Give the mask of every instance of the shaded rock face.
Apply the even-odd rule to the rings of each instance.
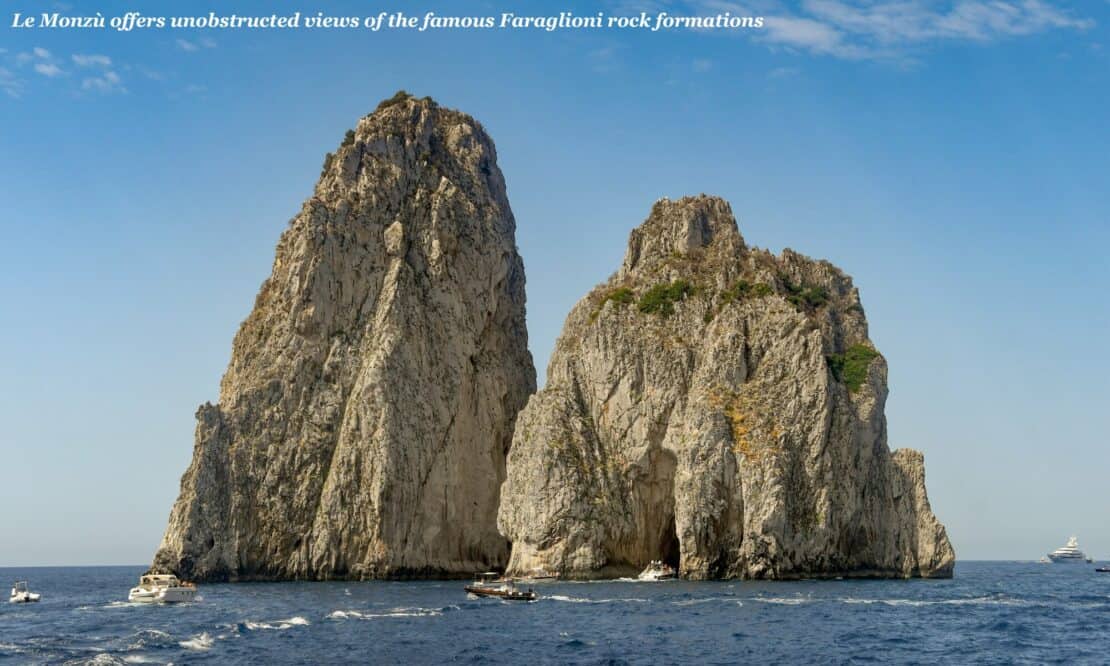
[[[791,578],[805,576],[950,576],[955,558],[943,527],[931,512],[925,491],[922,455],[910,450],[888,451],[885,419],[886,364],[869,342],[864,313],[850,278],[826,261],[815,261],[788,250],[778,257],[746,246],[727,203],[711,196],[658,201],[647,220],[632,232],[625,260],[618,272],[580,301],[570,313],[549,365],[547,387],[531,398],[517,420],[497,524],[513,544],[509,570],[520,574],[541,566],[576,578],[635,574],[654,559],[668,560],[687,578]]]
[[[198,410],[195,450],[153,567],[196,580],[311,579],[452,575],[504,565],[510,548],[494,523],[515,416],[535,388],[535,372],[527,346],[524,269],[515,245],[515,224],[491,139],[472,117],[400,94],[357,123],[334,155],[329,154],[314,192],[280,238],[271,276],[263,284],[252,311],[237,333],[217,405],[206,404]]]

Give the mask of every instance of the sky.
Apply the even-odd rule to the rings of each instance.
[[[961,559],[1036,559],[1076,533],[1090,555],[1109,559],[1110,381],[1110,186],[1110,2],[1050,0],[852,0],[565,3],[441,3],[409,3],[409,13],[639,13],[762,15],[765,28],[739,31],[441,31],[437,32],[148,30],[133,32],[13,30],[10,15],[26,8],[0,0],[0,457],[0,566],[146,563],[157,547],[192,451],[195,408],[216,398],[235,332],[271,268],[276,240],[314,186],[322,161],[360,117],[400,88],[472,114],[494,137],[517,223],[517,241],[526,266],[530,346],[541,374],[572,304],[619,267],[629,232],[660,198],[705,192],[729,199],[748,244],[828,259],[853,276],[867,311],[872,340],[890,363],[888,417],[891,448],[912,447],[925,453],[929,496]],[[313,11],[358,16],[396,9],[394,3],[311,3],[140,3],[148,15]],[[87,2],[80,9],[110,17],[136,8],[133,4]]]

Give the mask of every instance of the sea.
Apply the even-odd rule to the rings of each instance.
[[[1095,565],[968,561],[957,563],[953,580],[874,580],[685,582],[557,582],[534,585],[541,598],[532,603],[468,598],[461,581],[202,584],[199,601],[178,605],[129,604],[125,597],[145,567],[0,568],[0,582],[26,579],[43,596],[39,604],[0,604],[0,664],[703,664],[772,663],[795,664],[1043,664],[1110,663],[1110,574],[1094,572]]]

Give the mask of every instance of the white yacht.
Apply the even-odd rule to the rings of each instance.
[[[673,579],[677,577],[677,573],[675,569],[661,560],[654,560],[639,574],[638,579],[642,581],[659,581]]]
[[[195,601],[197,594],[197,589],[194,584],[180,581],[177,577],[171,574],[150,574],[141,576],[139,585],[130,590],[128,600],[132,602],[150,602],[173,603]]]
[[[12,603],[21,603],[36,602],[40,601],[41,594],[30,592],[26,581],[19,581],[14,583],[13,587],[11,591],[9,601]]]
[[[1073,536],[1068,539],[1066,544],[1050,553],[1046,556],[1054,563],[1088,563],[1092,561],[1079,548],[1077,537]]]

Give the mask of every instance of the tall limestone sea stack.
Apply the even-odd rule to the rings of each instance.
[[[950,577],[955,557],[943,527],[932,514],[926,495],[922,455],[912,450],[888,451],[885,417],[886,363],[869,340],[864,312],[850,278],[826,261],[815,261],[788,250],[778,256],[746,246],[727,203],[709,196],[657,201],[647,220],[632,232],[624,262],[618,272],[579,302],[570,313],[549,365],[547,387],[532,398],[518,417],[499,511],[499,528],[513,543],[509,571],[522,574],[537,566],[584,578],[632,574],[656,558],[667,560],[686,578],[784,578],[845,576]]]
[[[194,580],[313,579],[454,575],[505,564],[510,546],[494,525],[515,416],[535,389],[535,371],[526,345],[524,269],[515,245],[515,225],[492,141],[479,124],[467,115],[400,93],[360,121],[326,162],[315,190],[279,240],[272,271],[235,338],[230,364],[222,381],[218,405],[204,404],[198,411],[194,454],[153,566]]]

